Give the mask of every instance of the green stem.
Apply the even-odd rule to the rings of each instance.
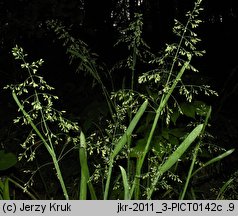
[[[128,141],[128,137],[130,137],[134,129],[138,123],[141,117],[145,111],[147,107],[148,103],[148,100],[146,100],[141,106],[132,120],[129,125],[126,131],[116,145],[114,150],[113,151],[110,156],[109,165],[109,169],[108,171],[106,185],[104,193],[104,199],[105,201],[108,197],[109,188],[110,184],[112,171],[114,160],[115,158]]]
[[[208,125],[208,121],[210,117],[211,113],[211,108],[210,106],[208,113],[207,113],[203,128],[201,132],[200,139],[197,144],[194,151],[193,156],[192,163],[191,163],[187,178],[186,179],[185,185],[182,193],[179,199],[182,200],[184,199],[189,183],[191,178],[192,178],[192,174],[196,160],[198,152],[198,150],[199,150],[203,135],[205,131],[205,127]]]
[[[184,30],[179,42],[178,47],[176,51],[176,53],[173,59],[173,61],[170,69],[168,78],[165,86],[167,87],[170,81],[170,79],[172,75],[172,73],[174,69],[175,63],[177,60],[179,54],[180,48],[182,45],[183,41],[185,37],[186,31],[187,33],[188,26],[191,21],[193,14],[196,9],[196,5],[192,12],[188,19],[188,20],[184,28]],[[190,60],[189,58],[191,57],[188,57],[189,62]]]
[[[114,159],[112,158],[110,162],[109,167],[107,178],[105,189],[104,194],[104,200],[107,200],[108,199],[108,195],[109,191],[110,183],[112,171]]]
[[[69,200],[68,192],[67,191],[63,178],[60,167],[59,166],[58,160],[57,159],[55,153],[52,154],[54,155],[51,155],[56,171],[56,174],[59,181],[62,189],[63,191],[64,196],[66,200]]]
[[[36,133],[42,141],[47,150],[51,157],[53,161],[54,166],[56,170],[56,174],[58,179],[59,179],[60,184],[63,191],[64,196],[67,201],[69,198],[64,182],[61,172],[56,155],[54,149],[50,147],[50,146],[41,133],[37,128],[33,122],[31,118],[27,112],[25,111],[23,106],[18,99],[18,98],[15,92],[13,90],[12,95],[13,97],[18,106]]]
[[[193,171],[197,156],[200,145],[200,143],[199,141],[195,148],[193,155],[192,163],[191,163],[187,178],[186,179],[185,185],[182,193],[180,197],[178,198],[181,200],[183,200],[185,196],[187,190],[191,177]]]
[[[171,87],[165,96],[163,95],[161,99],[160,104],[157,110],[156,111],[156,115],[148,138],[147,141],[145,148],[141,157],[140,160],[138,160],[136,171],[136,176],[133,183],[130,196],[132,196],[134,190],[139,191],[138,186],[139,188],[140,182],[141,170],[146,156],[148,152],[153,135],[155,130],[158,123],[159,118],[162,110],[163,110],[167,103],[174,89],[177,85],[190,62],[191,60],[191,56],[189,56],[189,60],[186,62],[184,64],[173,83]],[[136,199],[140,198],[136,196],[135,199]],[[138,192],[137,191],[137,194],[138,196]]]
[[[131,78],[131,90],[129,90],[133,92],[134,88],[134,80],[135,68],[137,59],[136,50],[137,50],[136,45],[134,45],[133,50],[133,60],[131,72],[132,73]],[[130,160],[130,156],[129,152],[131,147],[131,137],[128,137],[127,148],[128,152],[127,161],[127,171],[128,175],[130,172],[130,165],[131,161]],[[133,107],[130,108],[129,118],[129,122],[131,122],[132,118],[132,111]],[[129,174],[128,176],[128,181],[130,181],[130,176]]]
[[[22,190],[30,197],[34,200],[37,200],[37,198],[31,193],[22,186],[20,184],[14,180],[8,177],[9,182],[13,183],[13,184]]]

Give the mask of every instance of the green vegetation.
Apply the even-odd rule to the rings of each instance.
[[[196,182],[204,169],[209,166],[215,166],[222,159],[230,155],[235,149],[227,150],[215,145],[207,130],[211,113],[211,107],[197,97],[203,94],[209,97],[218,95],[208,86],[197,83],[193,84],[191,78],[198,70],[192,65],[194,58],[203,56],[205,51],[199,50],[198,45],[201,40],[195,32],[201,21],[198,16],[202,10],[201,0],[197,0],[192,11],[186,13],[187,22],[183,24],[176,19],[173,31],[175,36],[173,44],[166,44],[165,49],[158,54],[153,53],[142,37],[143,20],[141,14],[136,14],[128,27],[120,32],[120,37],[116,46],[126,47],[128,56],[121,60],[108,72],[82,40],[73,38],[63,25],[57,21],[48,21],[47,25],[49,29],[54,31],[65,48],[71,64],[75,66],[79,77],[83,72],[92,77],[103,93],[108,112],[100,118],[99,126],[90,124],[79,125],[76,121],[67,118],[67,112],[56,109],[58,97],[50,93],[54,90],[39,73],[39,69],[44,64],[42,59],[28,63],[27,55],[20,46],[16,46],[11,50],[15,60],[20,62],[24,78],[22,82],[6,86],[11,92],[18,109],[18,117],[14,119],[14,123],[26,128],[29,132],[25,140],[20,144],[23,151],[18,157],[18,161],[24,164],[36,164],[31,166],[29,179],[23,186],[7,176],[0,179],[0,199],[7,199],[14,198],[9,191],[9,182],[13,182],[33,199],[103,199],[202,199],[202,195],[197,189]],[[105,83],[105,77],[114,80],[112,76],[118,74],[122,71],[126,72],[125,79],[130,81],[121,83],[121,88],[108,87]],[[0,169],[7,169],[15,165],[16,161],[13,154],[6,154],[0,151],[3,156],[0,160]],[[216,196],[221,199],[232,183],[233,179],[223,185]],[[41,181],[45,196],[39,191],[33,190],[35,182]],[[46,179],[46,172],[53,172],[57,178],[52,178],[52,182]],[[75,169],[73,174],[78,174],[74,182],[70,176],[71,168]],[[49,187],[49,182],[58,192],[54,194]],[[68,157],[70,162],[64,160]]]

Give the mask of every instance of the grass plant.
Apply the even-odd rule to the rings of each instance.
[[[57,97],[43,92],[45,89],[52,90],[53,88],[46,83],[41,76],[37,75],[37,69],[43,64],[43,60],[41,59],[35,62],[30,63],[32,64],[27,63],[25,59],[27,55],[23,51],[23,49],[17,46],[11,51],[16,60],[22,61],[21,67],[27,71],[28,75],[26,79],[21,83],[17,85],[11,85],[4,87],[11,89],[13,98],[18,106],[19,110],[23,115],[14,120],[15,124],[23,120],[23,124],[32,126],[32,130],[26,140],[22,145],[26,152],[20,155],[19,160],[23,157],[27,158],[29,162],[30,161],[34,160],[36,148],[33,151],[33,146],[35,143],[35,137],[39,138],[39,142],[42,143],[49,154],[52,160],[56,173],[56,175],[60,183],[65,199],[69,199],[68,193],[65,185],[61,170],[59,164],[59,159],[56,154],[55,147],[54,145],[58,143],[62,139],[59,135],[55,135],[53,131],[49,125],[53,123],[58,123],[59,130],[63,132],[67,132],[71,130],[78,130],[78,126],[62,117],[63,112],[58,111],[52,108],[53,103],[52,102],[53,99],[57,99]],[[21,101],[18,98],[24,94],[28,94],[32,93],[32,95],[26,97],[26,99]],[[30,155],[27,154],[30,152]],[[26,183],[26,187],[28,186]],[[29,110],[28,112],[27,107]]]
[[[173,30],[178,40],[171,44],[166,44],[165,50],[159,55],[151,53],[149,46],[142,40],[142,15],[136,14],[129,27],[121,31],[122,36],[117,44],[125,43],[130,54],[113,69],[123,68],[129,72],[130,85],[118,90],[108,90],[105,86],[100,73],[100,68],[97,61],[83,41],[74,39],[60,22],[48,21],[48,26],[56,32],[58,38],[62,40],[71,61],[78,61],[78,72],[84,71],[92,76],[102,88],[110,114],[105,120],[105,127],[98,130],[91,128],[92,134],[87,134],[75,123],[64,117],[64,111],[58,111],[54,106],[53,101],[58,98],[50,93],[53,88],[44,81],[43,77],[38,75],[38,68],[43,64],[43,60],[28,63],[22,48],[17,46],[13,48],[12,53],[16,60],[21,60],[21,68],[28,73],[25,80],[21,84],[7,86],[22,115],[16,118],[14,122],[31,128],[29,134],[26,139],[21,145],[25,152],[18,157],[19,161],[24,158],[29,162],[34,160],[38,153],[36,143],[40,143],[49,155],[62,192],[65,199],[76,198],[71,196],[62,169],[62,158],[72,151],[77,151],[77,158],[80,162],[74,164],[80,171],[79,181],[77,185],[78,191],[76,199],[84,200],[89,199],[134,199],[175,198],[184,199],[189,190],[195,199],[196,195],[192,186],[193,177],[198,174],[203,168],[218,162],[232,153],[234,149],[226,151],[218,156],[212,157],[205,163],[201,163],[199,157],[203,151],[208,151],[203,143],[207,134],[205,129],[209,126],[209,118],[212,110],[204,103],[195,100],[196,96],[202,92],[209,96],[218,94],[206,85],[197,85],[187,84],[183,74],[198,71],[192,64],[193,58],[202,56],[205,52],[197,49],[197,43],[202,40],[194,32],[201,22],[199,15],[202,10],[201,0],[196,0],[193,10],[186,14],[187,20],[185,26],[176,19]],[[8,180],[0,182],[2,198],[8,198]],[[141,73],[137,73],[138,63],[148,66],[153,69]],[[184,116],[188,117],[190,121],[179,125],[177,121]],[[25,185],[25,190],[33,184],[33,177]],[[190,165],[188,170],[182,170],[182,165],[188,163]],[[223,186],[218,197],[225,191],[228,183]],[[71,136],[71,132],[76,132],[77,136]],[[72,147],[68,149],[69,142]],[[123,193],[120,187],[124,188]]]

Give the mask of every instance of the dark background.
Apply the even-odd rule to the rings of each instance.
[[[84,40],[89,46],[91,50],[99,55],[100,60],[110,68],[122,54],[113,47],[118,37],[118,30],[125,27],[136,12],[143,13],[144,27],[143,33],[145,41],[150,45],[153,51],[159,51],[164,47],[165,43],[169,43],[173,38],[172,30],[174,18],[183,21],[185,12],[193,8],[193,1],[187,0],[71,0],[0,0],[0,89],[7,84],[16,83],[20,75],[11,55],[11,49],[17,44],[22,47],[29,55],[30,60],[41,58],[45,61],[43,68],[45,78],[51,85],[56,87],[57,94],[61,99],[61,106],[76,115],[82,115],[84,105],[98,97],[98,91],[92,88],[90,78],[77,75],[69,65],[65,50],[52,32],[46,29],[45,22],[52,19],[57,19],[63,22],[66,27],[71,26],[71,34],[75,37]],[[197,62],[201,77],[219,93],[219,97],[210,97],[208,102],[213,106],[211,125],[212,132],[221,146],[229,149],[237,146],[238,134],[237,112],[238,64],[237,54],[238,46],[238,0],[232,0],[220,1],[216,0],[203,0],[204,11],[201,16],[203,23],[199,29],[199,35],[202,40],[201,47],[207,51],[204,57]],[[1,90],[0,95],[0,139],[2,144],[15,135],[10,135],[12,124],[12,120],[16,114],[16,108],[9,93]],[[232,164],[237,164],[237,153],[230,159]]]

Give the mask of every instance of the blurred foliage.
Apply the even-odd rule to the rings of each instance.
[[[145,31],[153,37],[159,37],[156,39],[164,39],[168,37],[168,32],[172,30],[174,17],[177,17],[180,21],[185,13],[191,6],[192,1],[188,0],[179,0],[165,1],[159,0],[155,1],[143,0],[129,0],[125,1],[121,0],[108,0],[102,1],[86,0],[37,0],[33,1],[27,0],[4,0],[0,2],[0,19],[1,45],[9,45],[18,41],[34,37],[44,37],[45,31],[43,27],[45,21],[51,19],[59,19],[67,24],[74,24],[77,31],[85,30],[87,35],[102,34],[107,35],[111,28],[124,27],[133,18],[135,13],[142,13],[145,21]],[[231,26],[231,21],[237,20],[238,9],[236,1],[227,0],[229,1],[205,1],[204,6],[205,10],[204,19],[206,23],[218,24],[224,22]]]

